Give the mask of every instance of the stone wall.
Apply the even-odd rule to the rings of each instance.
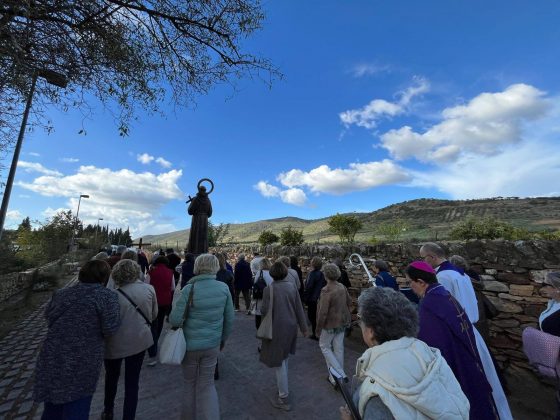
[[[528,241],[474,240],[465,242],[449,242],[440,244],[447,250],[449,255],[460,255],[468,260],[472,268],[480,274],[484,285],[484,294],[492,301],[499,311],[499,315],[490,321],[490,339],[488,343],[499,363],[513,374],[517,370],[532,371],[522,350],[522,330],[528,326],[536,327],[538,323],[538,316],[546,307],[547,299],[541,296],[540,291],[546,273],[560,269],[560,241]],[[388,262],[394,275],[401,285],[404,281],[403,270],[410,262],[419,258],[419,249],[421,244],[381,244],[368,246],[364,245],[344,248],[337,246],[306,245],[299,247],[266,246],[268,247],[248,246],[225,249],[233,263],[239,252],[245,252],[250,258],[256,252],[274,258],[280,255],[297,255],[305,275],[309,268],[309,262],[312,256],[321,255],[326,262],[338,257],[344,259],[353,288],[350,293],[356,298],[363,287],[369,287],[367,276],[363,269],[349,266],[347,257],[352,253],[359,253],[370,268],[375,259],[382,259]]]
[[[27,270],[22,272],[0,275],[0,304],[7,301],[19,293],[38,288],[47,288],[52,286],[43,284],[42,279],[49,277],[59,277],[70,273],[77,268],[78,263],[67,263],[61,264],[58,260],[40,267]],[[36,269],[37,273],[35,274]]]

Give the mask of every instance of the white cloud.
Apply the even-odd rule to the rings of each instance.
[[[88,194],[90,199],[82,199],[80,209],[80,218],[86,223],[95,224],[100,216],[104,219],[103,223],[125,228],[129,225],[133,233],[141,234],[141,226],[152,226],[148,222],[157,218],[162,207],[170,201],[183,199],[184,195],[176,184],[182,176],[182,170],[172,170],[159,174],[154,174],[149,172],[137,173],[127,169],[115,171],[105,168],[99,168],[92,166],[81,166],[75,174],[61,177],[45,176],[38,177],[29,183],[19,182],[17,185],[45,196],[62,197],[68,197],[67,208],[76,212],[79,194]],[[49,209],[55,213],[61,209],[55,210]]]
[[[382,99],[375,99],[363,107],[358,109],[348,110],[340,113],[339,117],[341,121],[347,128],[352,125],[355,125],[369,129],[374,129],[381,118],[391,117],[402,114],[406,112],[413,98],[429,91],[430,87],[429,82],[424,78],[415,76],[413,85],[403,91],[398,93],[396,102],[392,102]]]
[[[279,196],[280,192],[279,188],[268,183],[264,181],[260,181],[253,187],[257,190],[265,197],[274,197]]]
[[[509,145],[502,153],[481,159],[475,156],[462,156],[456,161],[433,170],[414,173],[414,186],[433,187],[447,194],[454,199],[461,199],[503,196],[558,196],[557,184],[553,180],[560,180],[560,145],[553,142],[535,140],[516,145]]]
[[[155,159],[154,157],[146,153],[144,153],[140,155],[137,155],[137,160],[143,164],[148,164]]]
[[[8,210],[6,214],[6,219],[9,220],[18,220],[20,221],[24,219],[24,217],[22,213],[18,210]]]
[[[283,202],[294,205],[302,206],[306,203],[307,199],[306,195],[304,191],[298,188],[291,188],[280,192],[280,197]]]
[[[265,181],[260,181],[252,187],[260,192],[263,196],[268,198],[273,197],[279,197],[284,203],[300,206],[304,205],[307,201],[307,197],[304,191],[298,188],[291,188],[284,190],[272,185]]]
[[[350,163],[349,168],[343,169],[338,168],[332,169],[326,165],[322,165],[308,172],[297,169],[293,169],[278,176],[278,181],[287,187],[294,188],[292,187],[304,186],[317,193],[344,194],[353,191],[363,190],[373,188],[379,186],[406,182],[409,178],[407,171],[390,160],[387,159],[379,162],[357,163]]]
[[[55,170],[48,169],[41,164],[36,162],[29,162],[19,160],[17,166],[18,168],[22,168],[25,172],[31,173],[32,172],[36,172],[51,176],[62,176],[62,173]]]
[[[28,152],[27,154],[34,157],[40,157],[41,155],[39,153],[33,152]]]
[[[66,158],[59,159],[63,162],[68,163],[74,163],[79,162],[80,159],[76,158],[68,157]]]
[[[172,166],[171,162],[168,161],[161,157],[158,157],[155,161],[163,167],[165,168],[169,168]]]
[[[373,63],[361,63],[354,66],[351,71],[352,75],[357,78],[366,76],[370,76],[382,73],[388,73],[391,71],[391,67],[388,65],[381,65]]]
[[[462,154],[471,153],[483,156],[491,156],[499,152],[505,145],[518,143],[522,140],[524,123],[544,116],[551,104],[545,97],[545,93],[532,86],[524,84],[516,84],[510,86],[502,92],[479,94],[467,104],[444,109],[441,115],[443,120],[422,133],[418,133],[408,126],[388,131],[381,136],[381,143],[395,159],[415,158],[422,161],[446,161],[458,159]],[[415,92],[408,92],[414,96]]]

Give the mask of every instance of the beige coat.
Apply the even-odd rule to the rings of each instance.
[[[337,282],[328,282],[326,286],[322,288],[317,308],[317,321],[316,332],[318,337],[323,329],[330,329],[343,327],[349,325],[351,321],[351,317],[350,310],[352,301],[345,286]]]
[[[118,359],[137,354],[153,345],[153,339],[150,327],[126,297],[116,290],[113,292],[117,294],[119,300],[121,325],[115,334],[106,339],[106,348],[105,359]],[[138,280],[138,281],[120,287],[136,304],[145,316],[151,320],[156,320],[158,309],[156,295],[153,287]]]

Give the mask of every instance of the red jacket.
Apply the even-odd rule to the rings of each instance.
[[[172,286],[174,282],[173,271],[168,268],[165,264],[159,263],[152,268],[149,272],[150,280],[150,284],[154,287],[156,294],[158,306],[167,306],[172,304],[173,291]]]

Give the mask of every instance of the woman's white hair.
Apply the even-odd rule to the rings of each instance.
[[[111,275],[117,286],[123,286],[121,285],[132,283],[139,279],[141,275],[141,269],[138,263],[132,260],[128,259],[122,259],[116,263],[112,270]]]
[[[340,268],[339,270],[338,266],[332,263],[330,263],[323,266],[322,269],[324,275],[327,279],[328,280],[335,281],[339,279],[341,275]]]
[[[216,274],[219,270],[219,262],[216,256],[209,254],[202,254],[197,257],[194,263],[193,273],[196,275],[205,274]]]

